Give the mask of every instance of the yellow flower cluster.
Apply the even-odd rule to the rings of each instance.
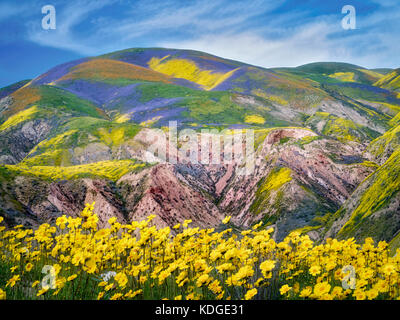
[[[172,228],[156,228],[152,223],[153,215],[142,221],[122,225],[113,218],[109,219],[109,228],[98,229],[98,217],[94,214],[93,205],[86,205],[80,217],[73,218],[64,216],[57,218],[55,225],[43,224],[34,230],[17,226],[11,229],[0,226],[0,299],[195,299],[397,299],[400,295],[400,255],[390,256],[385,242],[375,243],[370,237],[361,245],[353,239],[342,240],[328,239],[323,244],[316,244],[307,236],[294,231],[281,242],[277,242],[271,237],[273,229],[262,228],[262,222],[250,229],[237,234],[230,228],[217,233],[214,229],[190,228],[190,219]],[[226,217],[222,223],[228,223],[230,218]]]

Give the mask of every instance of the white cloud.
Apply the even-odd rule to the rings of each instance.
[[[400,10],[390,7],[391,0],[385,0],[383,9],[359,17],[357,22],[358,30],[341,30],[341,15],[314,16],[305,9],[297,9],[286,13],[272,14],[272,10],[283,3],[276,1],[253,0],[251,7],[248,2],[219,0],[212,1],[191,1],[181,7],[172,1],[155,2],[150,0],[142,1],[119,16],[95,16],[95,11],[118,1],[116,0],[79,0],[69,2],[65,8],[57,11],[57,31],[45,31],[31,25],[30,40],[43,45],[71,50],[84,55],[93,55],[142,45],[191,49],[208,52],[220,56],[266,67],[294,66],[317,61],[343,61],[370,67],[387,66],[396,67],[397,52],[400,47],[397,40],[397,30],[382,30],[388,22],[396,23],[400,17]],[[265,21],[260,18],[261,13],[265,17]],[[273,20],[268,18],[269,14]]]
[[[83,39],[78,30],[73,29],[94,11],[112,3],[117,0],[103,0],[99,1],[81,0],[71,2],[62,10],[57,10],[57,29],[53,31],[44,31],[37,27],[30,25],[29,39],[42,45],[71,50],[86,55],[92,55],[113,50],[137,46],[138,42],[146,41],[155,43],[154,33],[165,33],[170,39],[175,38],[176,34],[182,32],[186,33],[187,38],[191,38],[199,34],[212,34],[219,31],[228,29],[232,31],[240,30],[245,22],[264,11],[272,10],[279,5],[275,2],[266,3],[261,0],[253,1],[251,6],[243,2],[228,2],[224,0],[214,1],[194,1],[182,7],[172,1],[160,2],[139,2],[137,6],[132,6],[131,11],[132,15],[126,18],[114,17],[91,19],[92,31]]]
[[[359,18],[358,30],[342,30],[340,16],[330,15],[318,17],[296,28],[286,26],[291,24],[281,23],[301,17],[298,13],[282,14],[279,21],[275,20],[265,26],[238,33],[231,33],[207,34],[197,38],[181,41],[162,41],[159,46],[190,49],[204,51],[223,57],[241,61],[264,67],[272,67],[295,66],[318,61],[332,61],[352,63],[369,68],[386,67],[396,67],[400,66],[397,53],[400,48],[398,40],[397,31],[388,32],[385,28],[390,20],[394,22],[400,18],[400,10],[389,10],[381,11]]]
[[[250,20],[261,12],[265,12],[273,9],[279,4],[272,2],[267,5],[263,1],[259,0],[253,1],[251,6],[244,2],[231,2],[228,4],[223,0],[218,1],[194,1],[183,7],[176,6],[173,2],[168,5],[161,6],[159,5],[154,8],[146,6],[141,6],[132,10],[133,16],[125,19],[113,20],[109,20],[107,25],[98,25],[96,34],[110,37],[117,40],[121,43],[127,44],[142,37],[147,37],[150,39],[156,33],[162,32],[173,39],[177,33],[185,33],[189,38],[201,34],[208,34],[228,29],[232,31],[240,30],[245,22]]]
[[[251,32],[245,32],[238,34],[230,34],[208,35],[195,40],[176,42],[164,42],[160,44],[161,46],[181,48],[188,48],[203,51],[227,58],[241,61],[265,67],[296,66],[310,62],[335,60],[338,55],[342,57],[348,57],[349,53],[344,49],[333,45],[327,41],[327,37],[332,30],[331,25],[322,22],[318,22],[291,32],[290,36],[269,39]]]
[[[57,24],[55,30],[43,30],[37,23],[31,22],[28,23],[29,26],[28,39],[41,45],[65,49],[88,55],[95,53],[98,49],[91,42],[79,37],[74,33],[73,28],[78,26],[90,13],[114,2],[116,0],[100,0],[96,1],[92,0],[81,0],[72,2],[62,10],[58,10],[56,6],[56,17]],[[101,38],[96,40],[101,41]]]

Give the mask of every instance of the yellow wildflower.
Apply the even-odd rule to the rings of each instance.
[[[117,282],[120,287],[124,288],[128,282],[128,279],[125,273],[121,272],[117,273],[114,278]]]
[[[31,263],[27,263],[25,267],[25,270],[29,272],[30,271],[32,270],[33,266],[33,264]]]
[[[257,293],[257,289],[255,288],[248,290],[245,295],[245,300],[251,300]]]
[[[265,277],[267,273],[271,271],[275,266],[276,262],[271,260],[266,260],[260,264],[260,269]]]
[[[230,219],[231,221],[231,216],[226,216],[222,221],[223,224],[225,224],[229,223]]]
[[[20,279],[20,275],[16,275],[14,276],[8,280],[7,285],[6,283],[6,287],[11,286],[9,287],[14,287],[17,281],[18,282]]]
[[[331,286],[328,282],[324,281],[326,282],[317,283],[314,287],[314,295],[317,297],[321,297],[325,295],[326,294],[328,294],[331,288]]]
[[[197,280],[196,282],[196,286],[199,287],[204,286],[202,285],[207,285],[211,280],[211,279],[208,274],[202,274]]]
[[[314,265],[310,267],[309,272],[312,276],[315,276],[321,273],[321,269],[320,266],[316,265]]]
[[[309,297],[312,293],[312,288],[308,286],[308,287],[305,288],[301,290],[300,295],[300,297],[305,298]]]
[[[280,291],[281,295],[284,295],[292,289],[291,287],[286,284],[284,285],[280,288]]]
[[[391,263],[388,263],[384,265],[382,270],[385,275],[389,276],[395,273],[396,272],[396,268],[395,265]]]
[[[6,292],[1,289],[0,290],[0,300],[6,300]]]

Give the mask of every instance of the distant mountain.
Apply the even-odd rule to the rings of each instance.
[[[374,68],[376,69],[371,69],[369,70],[374,71],[381,74],[385,75],[393,71],[393,69],[389,68]]]
[[[61,214],[77,214],[87,202],[95,201],[102,225],[113,215],[123,223],[155,213],[157,225],[172,225],[184,219],[192,219],[197,226],[217,226],[222,217],[232,214],[232,223],[239,229],[251,226],[261,220],[275,227],[275,237],[281,239],[292,230],[299,230],[318,240],[331,236],[362,238],[368,236],[389,241],[396,238],[400,229],[399,184],[400,99],[395,84],[398,70],[374,69],[343,63],[325,62],[308,64],[294,68],[262,68],[196,51],[158,48],[135,48],[69,62],[58,66],[30,81],[23,81],[0,90],[0,213],[9,225],[21,223],[32,226],[44,221],[52,221]],[[243,128],[255,130],[256,164],[254,172],[246,176],[238,175],[239,165],[192,165],[182,161],[177,164],[164,164],[158,159],[148,160],[146,150],[153,141],[154,129],[165,129],[172,120],[177,122],[180,128],[205,129]]]

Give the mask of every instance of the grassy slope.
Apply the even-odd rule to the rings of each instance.
[[[389,73],[377,81],[374,85],[383,88],[391,90],[398,92],[400,91],[400,69],[397,69]]]
[[[386,132],[381,136],[372,141],[368,147],[368,151],[372,153],[376,158],[383,156],[390,156],[394,151],[400,147],[400,125],[395,127],[394,127]]]
[[[96,163],[81,165],[64,167],[58,166],[35,166],[11,165],[1,166],[1,172],[6,175],[8,170],[12,174],[17,175],[34,176],[42,179],[51,181],[68,180],[82,178],[102,178],[116,181],[124,175],[130,172],[142,169],[147,165],[133,160],[118,160],[114,161],[101,161]]]
[[[56,129],[54,133],[46,139],[36,145],[22,162],[22,164],[31,166],[44,165],[71,165],[70,159],[72,150],[76,148],[83,148],[90,144],[97,143],[102,143],[110,147],[117,147],[128,140],[133,138],[139,131],[140,127],[131,123],[118,123],[101,119],[88,117],[77,117],[70,120],[64,125]]]
[[[323,125],[322,129],[320,133],[326,136],[333,137],[337,138],[340,141],[345,143],[349,141],[355,141],[360,142],[365,141],[369,141],[377,137],[378,133],[372,130],[367,127],[359,125],[350,120],[338,117],[328,113],[324,112],[316,112],[313,116],[309,117],[306,122],[306,125],[311,128],[315,131],[318,131],[317,126],[322,123]]]
[[[383,165],[379,168],[362,183],[358,188],[365,188],[359,199],[354,199],[351,201],[356,201],[356,205],[352,211],[350,218],[340,231],[338,235],[343,238],[344,237],[354,236],[356,233],[360,235],[373,236],[379,239],[391,240],[393,236],[393,232],[390,218],[392,210],[387,207],[398,195],[400,191],[400,149],[398,148]],[[371,218],[374,212],[386,209],[388,209],[388,213],[378,218],[379,221]],[[340,216],[347,210],[343,207],[337,212],[336,216]]]

